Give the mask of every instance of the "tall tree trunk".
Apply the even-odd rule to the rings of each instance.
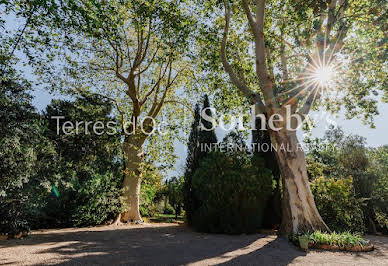
[[[318,230],[325,231],[330,231],[322,219],[316,207],[309,183],[308,179],[304,152],[299,143],[295,131],[290,131],[283,129],[279,131],[274,131],[270,130],[271,141],[276,149],[276,156],[278,161],[282,179],[283,194],[282,201],[282,220],[280,228],[280,233],[284,234],[295,233],[299,233]]]
[[[123,150],[126,162],[125,164],[125,168],[123,186],[123,194],[122,194],[124,206],[128,208],[127,211],[121,214],[121,221],[124,222],[132,221],[138,223],[144,222],[142,221],[139,209],[140,199],[140,192],[142,177],[142,171],[143,155],[142,146],[144,142],[139,135],[131,135],[126,137],[123,146]]]

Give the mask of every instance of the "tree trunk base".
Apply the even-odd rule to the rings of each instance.
[[[125,213],[121,214],[122,213],[118,214],[117,215],[114,221],[109,224],[111,226],[120,226],[125,225],[129,223],[136,224],[141,224],[145,223],[142,219],[132,220],[129,219],[125,220],[125,217],[129,215]]]
[[[121,221],[121,214],[117,214],[115,220],[109,225],[112,226],[120,226],[125,224],[122,222]]]
[[[135,224],[144,224],[145,223],[141,218],[140,220],[134,221],[132,222]]]
[[[129,223],[140,224],[145,222],[142,220],[140,215],[138,211],[136,209],[135,213],[130,214],[132,213],[128,212],[130,211],[122,213],[121,216],[120,221],[123,223]]]
[[[305,157],[304,152],[300,146],[295,132],[281,131],[270,131],[271,138],[271,142],[277,146],[276,155],[282,178],[282,219],[279,232],[281,234],[300,233],[311,232],[319,230],[325,232],[331,232],[322,219],[316,207],[313,196],[311,192],[307,174]]]

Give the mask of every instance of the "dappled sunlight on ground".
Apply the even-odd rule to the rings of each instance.
[[[240,256],[246,255],[251,253],[257,251],[262,248],[266,245],[277,239],[277,236],[273,235],[272,236],[268,236],[260,238],[252,243],[245,247],[240,248],[215,257],[202,260],[189,264],[190,265],[208,265],[216,263],[224,263],[229,261]]]
[[[197,233],[182,225],[164,223],[166,224],[151,224],[98,227],[34,231],[29,237],[19,240],[0,241],[0,264],[19,264],[23,265],[50,264],[80,265],[105,264],[111,265],[122,264],[164,265],[168,264],[179,265],[183,264],[196,265],[212,265],[216,264],[239,265],[253,264],[258,265],[317,264],[328,264],[387,265],[388,259],[388,237],[371,237],[376,247],[375,251],[368,253],[352,253],[317,251],[303,252],[291,244],[285,239],[272,234],[236,235],[207,234]]]

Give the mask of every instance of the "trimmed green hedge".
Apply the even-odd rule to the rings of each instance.
[[[268,198],[271,192],[272,178],[269,170],[264,168],[260,169],[251,165],[251,158],[245,154],[241,153],[211,153],[202,161],[199,168],[195,173],[193,177],[193,184],[194,192],[201,203],[199,207],[194,213],[193,218],[193,226],[196,230],[204,232],[237,234],[242,233],[256,233],[261,226],[263,217],[263,211],[267,203]]]

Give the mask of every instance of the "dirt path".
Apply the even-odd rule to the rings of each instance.
[[[212,265],[217,264],[240,265],[339,265],[388,265],[388,237],[369,237],[376,246],[376,251],[368,253],[352,253],[317,251],[302,252],[295,247],[286,240],[275,235],[265,235],[261,234],[233,236],[225,235],[212,235],[196,233],[182,225],[172,224],[145,224],[137,226],[101,227],[55,230],[35,231],[27,239],[4,241],[0,241],[0,265],[20,264],[25,265],[48,264],[83,265],[106,265],[129,264],[154,265]]]

